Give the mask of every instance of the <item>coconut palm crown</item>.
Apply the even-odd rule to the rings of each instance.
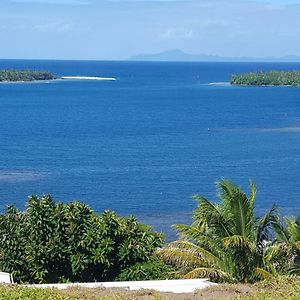
[[[240,282],[252,282],[261,277],[266,277],[271,275],[270,269],[266,268],[264,256],[268,247],[272,242],[274,236],[273,225],[279,223],[279,216],[275,205],[260,219],[256,218],[254,212],[254,206],[256,194],[256,186],[250,181],[250,194],[247,196],[241,189],[233,183],[227,180],[221,180],[217,182],[220,202],[212,202],[201,196],[195,195],[193,198],[199,203],[193,215],[194,222],[190,225],[185,225],[179,224],[174,226],[180,235],[180,240],[170,243],[164,248],[159,250],[158,253],[166,262],[173,264],[180,268],[180,272],[183,272],[185,278],[192,278],[207,277],[215,281]]]

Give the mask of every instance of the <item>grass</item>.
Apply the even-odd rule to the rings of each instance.
[[[72,300],[76,298],[70,298],[67,296],[56,290],[52,290],[36,289],[26,288],[18,286],[1,286],[0,289],[0,300]]]
[[[214,300],[221,300],[225,299],[230,300],[269,300],[273,299],[288,300],[296,300],[300,299],[300,277],[279,277],[268,282],[264,281],[253,285],[241,284],[225,284],[194,292],[196,293],[182,294],[160,293],[150,290],[130,291],[119,289],[105,289],[100,288],[96,289],[74,288],[66,290],[44,289],[25,288],[17,285],[7,286],[0,286],[0,300]]]
[[[217,286],[207,289],[203,290],[199,290],[197,294],[201,297],[197,299],[213,300],[212,299],[220,300],[224,299],[235,300],[269,300],[273,299],[288,300],[300,300],[300,277],[291,277],[285,276],[287,277],[280,277],[273,279],[269,281],[265,281],[254,284],[226,284]]]

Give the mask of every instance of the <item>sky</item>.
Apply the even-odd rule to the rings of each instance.
[[[169,50],[178,49],[187,53],[214,55],[230,57],[264,57],[268,56],[277,57],[292,55],[300,56],[300,0],[0,0],[0,58],[41,59],[71,59],[122,60],[138,54],[147,53],[156,53]]]

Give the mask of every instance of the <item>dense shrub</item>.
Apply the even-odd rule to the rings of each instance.
[[[154,251],[161,246],[163,240],[161,235],[152,231],[151,227],[138,223],[134,217],[126,218],[117,216],[114,212],[106,211],[100,215],[95,213],[86,205],[78,202],[68,203],[55,203],[49,195],[40,198],[32,195],[28,201],[26,210],[22,212],[11,206],[0,217],[0,270],[12,273],[17,282],[55,282],[78,281],[92,281],[113,280],[125,270],[139,263],[143,263],[152,259]]]
[[[117,280],[122,281],[126,281],[142,280],[161,279],[161,280],[168,279],[174,279],[173,271],[171,267],[163,263],[160,259],[153,257],[153,259],[147,262],[138,263],[126,269],[124,269],[118,277]]]

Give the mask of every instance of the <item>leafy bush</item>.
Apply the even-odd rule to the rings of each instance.
[[[47,195],[39,199],[35,196],[31,196],[28,201],[26,210],[23,212],[19,211],[13,206],[8,207],[5,213],[0,216],[0,270],[12,273],[17,282],[35,282],[39,283],[48,282],[93,281],[113,280],[125,270],[139,263],[143,263],[151,260],[156,249],[162,245],[163,240],[161,234],[153,232],[151,228],[138,222],[134,217],[126,218],[117,216],[114,212],[106,211],[99,216],[86,205],[78,202],[68,203],[56,203]]]
[[[156,258],[153,258],[153,259],[147,262],[139,263],[136,264],[131,267],[124,269],[118,277],[117,280],[124,281],[144,280],[159,279],[163,280],[166,279],[174,279],[173,273],[173,269],[169,266],[163,263],[160,259]]]

